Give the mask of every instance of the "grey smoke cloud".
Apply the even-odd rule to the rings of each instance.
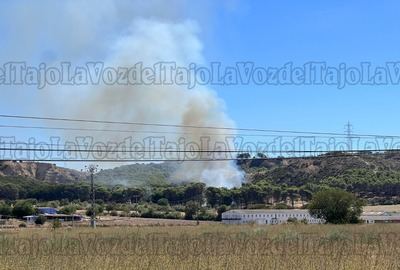
[[[179,66],[184,66],[192,62],[199,63],[204,62],[199,32],[200,28],[196,21],[182,15],[187,7],[188,1],[114,1],[67,1],[63,3],[50,1],[46,4],[38,5],[32,2],[27,2],[23,5],[10,5],[8,14],[3,10],[0,14],[5,16],[3,22],[12,22],[12,31],[26,33],[22,36],[12,35],[3,43],[10,54],[25,60],[50,62],[64,60],[80,62],[87,60],[104,61],[106,66],[131,66],[138,62],[150,66],[161,61],[174,61]],[[59,86],[55,89],[46,89],[38,93],[38,102],[44,114],[72,115],[77,118],[101,119],[136,122],[167,123],[201,126],[219,126],[234,127],[234,122],[226,115],[224,103],[211,88],[201,86],[188,90],[185,86],[173,85],[124,86],[118,85],[83,86],[73,89]],[[234,163],[229,161],[218,162],[182,162],[173,178],[177,181],[199,180],[214,186],[239,186],[244,176]],[[183,128],[177,130],[191,135],[185,135],[187,141],[198,142],[203,135],[210,133],[210,130]],[[122,140],[124,134],[91,134],[97,140]],[[215,142],[226,141],[222,131],[212,130],[214,135],[210,137],[211,145]],[[168,139],[177,139],[175,135],[170,135]],[[1,59],[6,59],[7,55],[1,54]],[[73,136],[69,132],[66,137]],[[18,16],[12,18],[10,14]]]
[[[219,99],[216,93],[207,87],[199,87],[189,90],[184,86],[174,85],[125,86],[113,85],[111,86],[94,87],[89,90],[91,95],[74,105],[78,117],[83,118],[117,119],[122,121],[158,123],[173,123],[190,126],[224,126],[233,127],[235,123],[226,115],[223,101]],[[202,61],[202,46],[196,34],[197,28],[196,24],[191,21],[185,21],[181,23],[171,23],[163,22],[153,19],[138,19],[133,22],[129,32],[123,37],[117,40],[112,53],[108,56],[107,65],[114,66],[128,66],[139,61],[145,65],[150,66],[159,61],[175,61],[179,65]],[[175,181],[199,180],[214,186],[236,186],[241,184],[242,174],[231,161],[207,162],[199,162],[182,162],[174,176]],[[216,135],[210,137],[210,144],[226,141],[222,131],[186,128],[180,129],[187,141],[197,142],[200,146],[200,138],[211,132]],[[138,126],[134,130],[141,130]]]

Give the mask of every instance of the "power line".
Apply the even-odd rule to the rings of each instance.
[[[0,147],[0,151],[20,151],[37,152],[41,151],[46,152],[75,152],[92,153],[90,152],[99,153],[157,153],[161,152],[174,153],[250,153],[265,153],[263,154],[272,153],[339,153],[349,153],[358,152],[362,153],[379,152],[395,152],[400,151],[400,149],[372,149],[364,150],[366,149],[354,150],[339,150],[335,151],[329,150],[272,150],[262,151],[232,150],[173,150],[169,149],[149,150],[114,150],[92,149],[54,149],[32,148],[4,147]]]
[[[278,130],[270,129],[248,128],[221,127],[215,126],[204,126],[190,125],[170,124],[152,123],[136,122],[114,121],[101,120],[79,119],[68,118],[46,117],[30,116],[14,115],[10,115],[0,114],[0,118],[26,119],[37,120],[55,121],[76,122],[90,123],[113,124],[127,125],[146,126],[167,127],[180,128],[203,129],[225,130],[240,131],[266,132],[275,133],[307,134],[324,135],[338,135],[340,136],[347,135],[342,133],[328,132],[301,131],[291,130]],[[389,135],[367,134],[353,134],[353,136],[362,137],[400,137],[399,135],[393,136]]]
[[[34,126],[24,125],[0,125],[0,128],[10,128],[27,129],[50,130],[76,131],[104,132],[132,133],[151,134],[170,134],[185,135],[218,136],[234,136],[269,137],[276,137],[279,135],[267,134],[263,134],[229,133],[203,133],[199,134],[187,132],[160,131],[146,130],[148,131],[138,130],[132,130],[110,129],[81,128],[61,127]],[[327,138],[331,138],[335,135],[329,136],[324,136],[318,135],[320,136],[313,136],[311,137]],[[283,135],[283,137],[298,137],[298,135]],[[347,136],[342,136],[336,135],[335,138],[347,138]]]
[[[215,162],[219,162],[234,161],[241,162],[239,161],[265,160],[288,159],[310,159],[325,158],[329,158],[348,157],[346,158],[354,157],[358,157],[367,156],[363,153],[355,153],[351,154],[330,155],[308,156],[281,157],[275,158],[270,157],[262,158],[257,157],[243,158],[228,158],[206,159],[14,159],[14,161],[28,162],[91,162],[114,163],[123,163],[127,162],[134,163],[160,162]],[[9,159],[0,159],[0,161],[13,161]],[[385,153],[379,153],[380,155]]]
[[[369,153],[374,152],[379,155],[384,154],[387,152],[400,152],[400,150],[396,149],[388,149],[386,150],[372,150],[350,151],[334,151],[329,152],[325,151],[323,155],[311,156],[280,157],[260,157],[220,158],[214,158],[200,159],[196,158],[190,159],[191,158],[177,159],[10,159],[0,159],[0,161],[13,161],[11,160],[26,162],[108,162],[112,163],[115,162],[119,163],[128,162],[188,162],[207,162],[230,161],[235,161],[258,160],[274,160],[282,158],[287,159],[307,159],[324,158],[347,157],[356,157],[367,156]],[[316,154],[320,152],[315,151]]]

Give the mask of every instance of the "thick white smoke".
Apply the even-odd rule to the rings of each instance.
[[[145,67],[161,61],[173,61],[179,66],[187,66],[190,62],[199,63],[204,62],[196,18],[186,18],[186,11],[191,4],[199,7],[190,7],[191,13],[206,14],[200,7],[204,5],[182,0],[124,1],[104,0],[106,1],[66,1],[62,2],[46,1],[40,5],[34,2],[10,3],[8,8],[1,11],[0,28],[11,29],[3,43],[4,50],[0,53],[0,58],[4,61],[29,61],[33,63],[45,62],[49,65],[63,61],[71,61],[74,66],[88,61],[104,61],[106,66],[131,66],[141,61]],[[32,113],[42,111],[44,115],[67,116],[92,119],[103,119],[119,121],[162,123],[201,126],[234,126],[232,120],[226,115],[223,102],[214,91],[204,86],[200,86],[190,90],[184,86],[174,85],[139,85],[117,86],[91,85],[78,87],[57,86],[42,90],[29,100]],[[214,186],[239,186],[242,180],[242,174],[231,161],[199,162],[188,161],[181,164],[173,177],[177,181],[199,180]],[[209,145],[218,142],[226,142],[222,131],[200,129],[182,128],[173,130],[188,134],[183,135],[186,141],[199,143],[201,136],[213,133],[209,138]],[[118,141],[132,134],[94,133],[95,139]],[[166,139],[177,141],[181,135],[169,135]],[[145,135],[133,134],[140,141]],[[199,150],[209,150],[209,146],[204,146]],[[155,128],[147,127],[140,130],[150,130]],[[64,134],[68,137],[73,134]]]
[[[197,87],[192,89],[174,84],[172,85],[134,85],[122,86],[118,85],[94,87],[90,90],[91,96],[75,104],[74,109],[80,118],[116,119],[120,121],[155,123],[169,123],[190,126],[215,126],[234,127],[233,123],[225,113],[223,101],[218,98],[215,92],[206,87]],[[179,23],[162,22],[152,19],[136,19],[124,36],[117,40],[106,62],[105,66],[131,66],[141,61],[144,66],[152,67],[158,61],[176,62],[177,66],[188,66],[190,62],[197,63],[202,61],[201,44],[196,35],[196,25],[190,21]],[[187,161],[180,164],[179,168],[173,178],[178,181],[199,180],[213,186],[238,186],[242,181],[242,174],[232,161]],[[187,143],[192,142],[198,144],[199,148],[194,150],[212,150],[215,143],[227,143],[223,131],[210,129],[179,128],[183,135],[167,136],[167,140],[177,141],[183,137]],[[205,137],[209,140],[207,145],[201,144],[200,140]],[[136,135],[136,139],[141,139],[145,135]],[[141,129],[142,131],[152,129],[147,127]],[[217,154],[216,158],[225,157]],[[134,129],[140,130],[140,126]]]

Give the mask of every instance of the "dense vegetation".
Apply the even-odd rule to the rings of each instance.
[[[316,193],[308,207],[311,215],[323,219],[328,223],[338,224],[355,223],[359,223],[360,219],[359,218],[362,213],[362,209],[365,204],[363,200],[357,198],[351,193],[338,189],[334,188],[330,188]]]
[[[177,164],[134,164],[103,171],[96,175],[96,201],[99,208],[96,213],[104,211],[114,215],[200,219],[220,219],[220,213],[230,208],[280,208],[301,207],[311,200],[316,193],[332,188],[336,188],[347,191],[367,200],[369,204],[400,204],[400,156],[396,153],[382,155],[370,154],[360,157],[329,157],[258,160],[243,160],[237,162],[246,173],[247,182],[240,187],[230,189],[206,186],[200,182],[175,184],[167,182]],[[58,183],[22,177],[0,176],[0,201],[5,201],[0,206],[0,211],[5,215],[21,216],[11,206],[19,206],[18,201],[33,200],[34,205],[54,202],[65,213],[70,214],[79,209],[87,209],[90,198],[90,187],[87,180]]]
[[[96,185],[96,198],[104,202],[123,203],[130,202],[134,203],[141,202],[146,202],[175,205],[184,204],[190,201],[196,201],[202,205],[206,204],[211,207],[217,207],[222,205],[235,206],[245,208],[264,207],[269,205],[286,204],[290,206],[310,200],[315,192],[331,187],[339,188],[354,193],[360,197],[368,199],[369,203],[376,204],[388,204],[399,203],[400,185],[400,173],[392,171],[384,172],[374,172],[364,169],[353,169],[344,172],[339,176],[331,176],[318,181],[309,180],[299,185],[284,183],[279,183],[275,180],[267,178],[258,178],[249,183],[245,183],[241,187],[232,189],[212,187],[207,187],[201,183],[171,184],[150,184],[140,187],[128,187],[120,185],[110,186],[102,184]],[[66,199],[70,201],[88,201],[90,197],[90,184],[84,181],[67,184],[59,184],[18,177],[0,177],[0,200],[12,200],[32,198],[41,201],[61,200]]]
[[[110,169],[103,170],[96,174],[96,181],[107,186],[122,185],[132,187],[137,187],[151,185],[158,185],[167,184],[171,176],[175,170],[178,164],[171,162],[167,163],[158,163],[136,164],[126,165]]]

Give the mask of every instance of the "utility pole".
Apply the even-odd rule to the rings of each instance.
[[[353,128],[352,124],[348,121],[348,122],[345,126],[345,132],[347,137],[348,145],[348,150],[351,151],[352,151],[352,135],[351,137],[353,129]]]
[[[85,166],[86,170],[90,173],[91,187],[91,211],[91,218],[90,225],[92,228],[96,228],[96,222],[95,203],[95,198],[94,179],[94,173],[97,171],[98,165],[88,165],[90,166]]]

